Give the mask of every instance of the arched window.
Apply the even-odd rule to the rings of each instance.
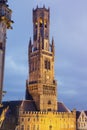
[[[46,60],[45,61],[45,69],[49,69],[50,71],[50,61]]]
[[[44,20],[44,25],[46,29],[47,27],[47,20]]]
[[[42,17],[41,19],[40,17],[39,23],[39,27],[43,27]]]
[[[2,43],[0,43],[0,49],[4,48],[2,47]]]
[[[30,121],[30,118],[28,118],[28,121]]]
[[[52,104],[51,103],[50,99],[48,102],[48,105]]]
[[[52,125],[50,125],[49,128],[49,130],[52,130]]]
[[[47,23],[45,23],[45,28],[47,28]]]
[[[38,24],[36,20],[35,24],[35,28],[37,28],[37,24]]]
[[[24,118],[21,118],[22,123],[24,120]]]
[[[48,61],[48,68],[50,71],[50,61]]]

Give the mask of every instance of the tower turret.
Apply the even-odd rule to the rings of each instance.
[[[32,42],[30,37],[29,46],[29,55],[32,51]]]
[[[11,17],[12,11],[8,8],[7,1],[8,0],[0,0],[0,104],[2,100],[3,89],[3,85],[4,71],[4,67],[5,55],[6,41],[6,33],[7,29],[12,29],[11,24],[13,21],[12,22]]]

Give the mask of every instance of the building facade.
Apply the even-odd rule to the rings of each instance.
[[[10,10],[7,4],[7,0],[0,0],[0,111],[2,108],[2,97],[5,91],[3,91],[3,86],[4,72],[4,68],[5,56],[6,42],[6,35],[7,29],[11,29],[12,28],[11,25],[13,22],[11,19],[11,12],[12,14],[11,8]],[[2,111],[2,113],[0,113],[0,128],[1,128],[4,118],[5,120],[5,115],[8,109],[8,106],[6,109],[5,107]]]
[[[77,118],[77,130],[87,130],[87,111],[81,111],[80,113],[79,111],[79,116]]]
[[[2,101],[3,89],[3,83],[4,73],[4,69],[5,55],[6,41],[6,33],[7,29],[11,29],[12,27],[11,26],[12,20],[11,19],[11,15],[12,11],[8,8],[7,1],[8,0],[0,0],[0,105]]]
[[[71,112],[73,113],[69,112],[44,112],[38,111],[40,112],[35,111],[37,112],[31,112],[33,111],[28,112],[20,111],[19,118],[19,122],[20,126],[19,124],[16,128],[16,130],[74,130],[76,129],[75,125],[76,127],[75,115],[75,111]]]

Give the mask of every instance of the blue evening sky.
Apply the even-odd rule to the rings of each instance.
[[[78,110],[83,110],[81,109],[87,110],[87,0],[9,0],[9,7],[13,10],[12,17],[13,21],[14,19],[13,30],[8,30],[7,37],[6,51],[5,66],[4,91],[5,89],[7,92],[3,99],[4,100],[20,100],[25,98],[25,92],[26,80],[28,77],[28,45],[30,37],[32,38],[33,34],[32,17],[32,9],[37,7],[36,6],[42,7],[44,4],[47,8],[50,7],[50,42],[52,38],[53,35],[55,42],[55,47],[56,51],[55,56],[55,77],[58,83],[58,101],[61,101],[65,103],[65,105],[71,109],[75,108]]]

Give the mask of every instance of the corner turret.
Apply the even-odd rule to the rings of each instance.
[[[29,55],[32,51],[32,42],[30,37],[29,46]]]

